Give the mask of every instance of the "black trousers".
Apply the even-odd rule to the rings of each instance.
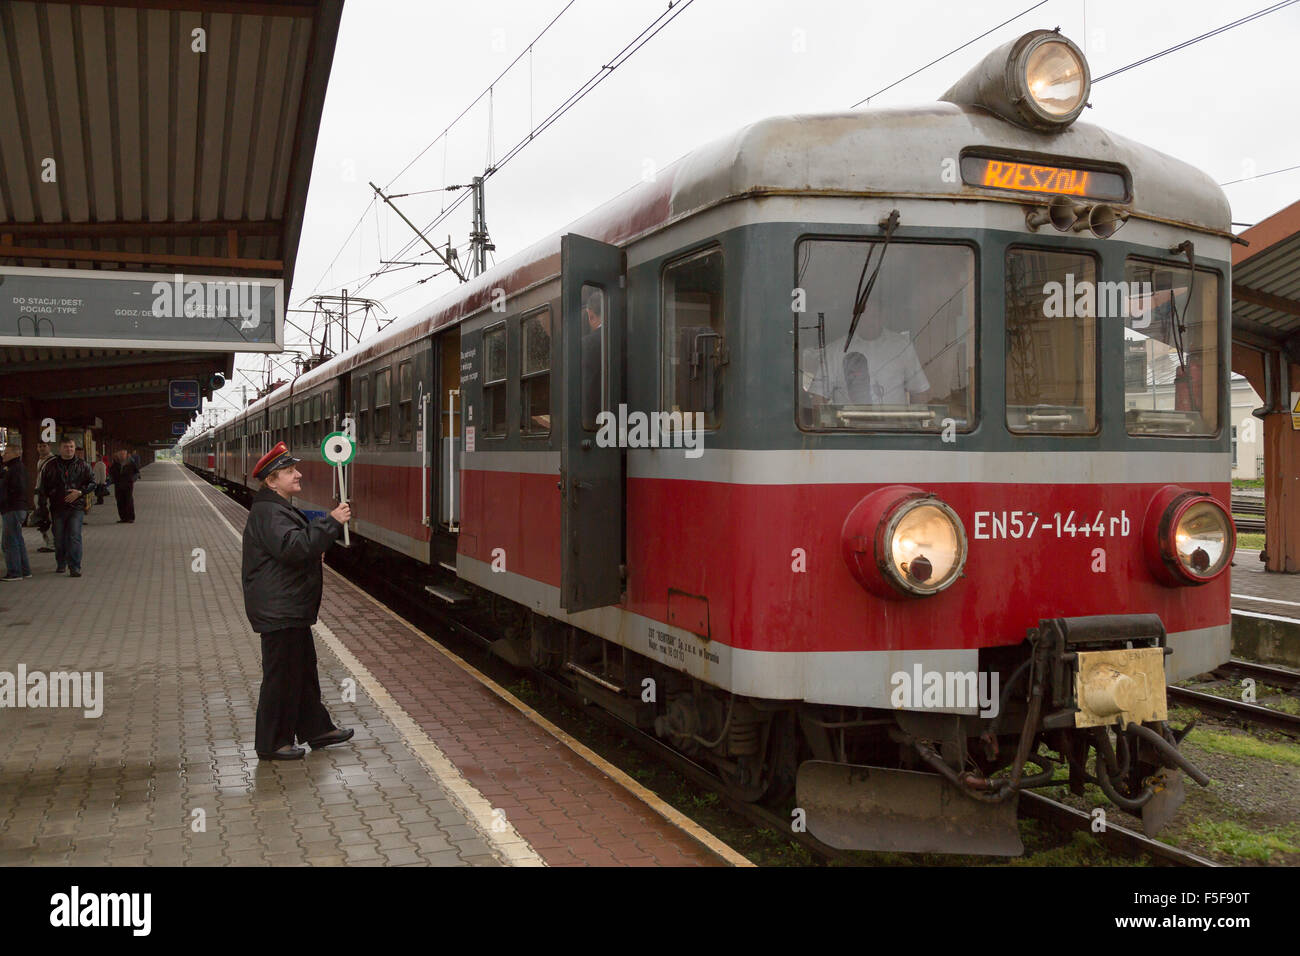
[[[135,512],[133,498],[133,484],[119,482],[114,484],[115,490],[115,498],[120,521],[135,521]]]
[[[299,741],[306,742],[336,729],[322,702],[313,637],[309,627],[284,629],[261,635],[263,675],[256,715],[256,752],[268,753]]]

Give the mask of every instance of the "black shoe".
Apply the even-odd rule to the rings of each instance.
[[[58,574],[63,574],[67,572],[67,567],[57,567],[55,573]]]
[[[21,575],[5,575],[2,577],[0,577],[0,581],[7,582],[21,581],[23,579]]]
[[[81,570],[73,570],[69,572],[69,577],[78,578],[82,576]]]
[[[354,736],[354,730],[350,728],[346,729],[341,728],[338,728],[326,734],[310,740],[309,744],[313,750],[348,741]]]
[[[302,759],[305,755],[306,751],[302,748],[291,745],[287,745],[273,752],[258,752],[259,759],[268,760],[297,760]]]

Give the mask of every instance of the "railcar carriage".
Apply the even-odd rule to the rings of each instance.
[[[268,398],[270,441],[284,438],[306,462],[303,507],[327,509],[335,491],[316,445],[335,426],[353,429],[360,449],[348,479],[358,536],[457,576],[431,588],[449,601],[465,590],[514,602],[525,625],[499,641],[501,653],[555,671],[595,701],[715,766],[729,787],[750,800],[795,793],[812,832],[837,847],[1016,854],[1015,799],[1066,764],[1076,792],[1089,780],[1155,832],[1183,799],[1182,772],[1204,782],[1167,724],[1164,683],[1210,669],[1229,658],[1229,362],[1230,214],[1223,192],[1201,171],[1079,119],[1091,85],[1082,51],[1056,32],[1034,31],[996,50],[932,106],[767,119],[696,151],[615,200]]]

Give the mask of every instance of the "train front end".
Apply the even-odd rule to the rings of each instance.
[[[1183,732],[1170,725],[1165,684],[1211,669],[1230,655],[1229,567],[1236,549],[1230,502],[1230,215],[1222,192],[1203,173],[1160,153],[1077,121],[1089,98],[1090,70],[1079,47],[1053,31],[1034,31],[995,51],[945,95],[941,108],[884,114],[893,131],[871,160],[910,178],[911,186],[863,202],[869,221],[802,223],[794,233],[797,505],[790,512],[790,537],[835,566],[808,586],[806,619],[766,622],[810,634],[800,724],[807,747],[797,773],[797,803],[815,836],[846,848],[1006,854],[1021,853],[1015,806],[1023,789],[1060,785],[1141,817],[1149,834],[1160,831],[1183,800],[1185,778],[1209,781],[1178,749]],[[817,533],[811,514],[844,516]],[[917,169],[935,177],[927,193]]]

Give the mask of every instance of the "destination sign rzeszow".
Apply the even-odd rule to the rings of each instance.
[[[962,179],[966,184],[980,187],[1121,202],[1127,200],[1127,187],[1124,177],[1118,173],[1098,170],[1089,170],[1008,160],[969,156],[961,159]]]

